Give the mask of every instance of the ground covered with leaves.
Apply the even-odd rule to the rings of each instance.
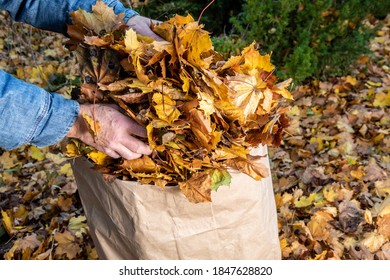
[[[390,259],[390,180],[389,176],[390,166],[390,67],[389,63],[390,47],[390,17],[381,23],[377,36],[370,44],[374,55],[361,58],[357,63],[356,72],[350,76],[312,82],[295,89],[290,113],[291,125],[280,148],[270,148],[270,153],[279,221],[279,231],[283,259]],[[43,149],[27,146],[11,151],[0,151],[0,205],[2,222],[0,228],[0,259],[96,259],[97,255],[90,237],[69,163],[56,146]],[[37,30],[28,26],[11,22],[5,14],[1,14],[0,41],[0,68],[22,79],[50,90],[68,94],[71,85],[77,82],[74,58],[64,47],[65,40],[62,36]]]

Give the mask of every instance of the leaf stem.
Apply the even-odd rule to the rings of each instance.
[[[199,23],[202,16],[204,12],[215,0],[212,0],[202,11],[197,21],[199,22],[197,23]]]

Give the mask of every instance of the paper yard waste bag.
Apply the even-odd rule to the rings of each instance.
[[[92,237],[100,259],[138,259],[142,260],[151,259],[189,260],[198,259],[202,260],[249,259],[281,259],[280,246],[278,238],[277,217],[271,175],[259,182],[244,174],[236,171],[231,171],[232,179],[230,187],[222,186],[216,192],[212,190],[212,202],[195,204],[188,201],[178,187],[166,187],[163,191],[160,187],[148,185],[142,185],[136,182],[116,180],[110,183],[105,181],[101,174],[91,169],[92,165],[85,158],[78,158],[73,163],[74,174]],[[268,152],[265,146],[252,151],[253,154],[264,154]],[[268,157],[263,162],[269,167]]]

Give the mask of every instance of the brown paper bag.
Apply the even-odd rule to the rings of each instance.
[[[187,260],[196,259],[207,260],[216,259],[220,260],[229,259],[281,259],[278,236],[277,219],[271,176],[260,181],[256,181],[248,176],[236,171],[231,171],[232,181],[230,187],[222,186],[216,192],[212,191],[212,202],[195,204],[189,202],[177,187],[167,187],[163,190],[158,186],[144,185],[134,182],[116,180],[111,183],[104,181],[101,174],[91,169],[91,165],[85,158],[78,158],[73,163],[73,169],[82,203],[86,214],[89,227],[100,259],[180,259]],[[257,149],[251,154],[267,154],[266,146]],[[269,167],[268,157],[263,162]]]

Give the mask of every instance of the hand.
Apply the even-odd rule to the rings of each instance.
[[[150,28],[151,21],[155,24],[161,23],[159,21],[150,19],[139,15],[134,15],[136,16],[131,17],[127,23],[128,26],[141,35],[149,37],[154,39],[157,41],[163,41],[165,40],[153,32]]]
[[[144,154],[149,155],[151,151],[148,145],[134,137],[132,135],[146,138],[146,130],[141,126],[131,119],[118,111],[118,107],[110,105],[96,104],[84,104],[80,106],[80,112],[74,124],[68,133],[66,137],[76,138],[114,158],[122,157],[129,160],[139,158]],[[95,119],[96,123],[99,124],[100,128],[95,138],[92,136],[82,115],[84,113]]]

